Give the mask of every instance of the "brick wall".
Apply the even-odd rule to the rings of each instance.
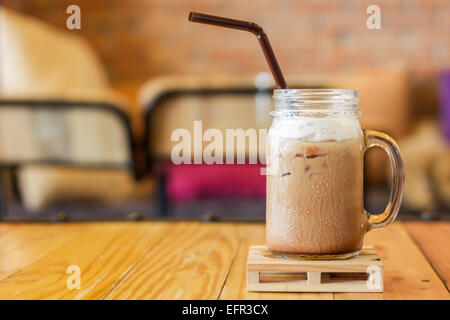
[[[203,0],[25,0],[0,0],[8,7],[40,18],[60,28],[65,29],[66,9],[69,4],[78,4],[82,12],[82,31],[66,31],[80,33],[95,47],[114,82],[139,81],[155,75],[170,73],[202,74],[207,73],[248,74],[268,70],[254,36],[245,33],[188,23],[187,17],[190,10],[256,21],[266,29],[284,71],[289,75],[313,72],[339,71],[363,67],[382,66],[391,63],[403,63],[412,71],[415,78],[419,79],[433,73],[440,68],[450,66],[450,0],[296,0]],[[382,19],[382,29],[369,31],[366,27],[366,8],[371,4],[377,4],[381,7]]]

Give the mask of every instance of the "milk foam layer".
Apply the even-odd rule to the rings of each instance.
[[[272,128],[270,128],[268,136],[272,138],[281,138],[302,139],[311,142],[317,142],[330,140],[339,141],[353,139],[358,139],[362,134],[358,119],[328,118],[280,118],[273,120]]]

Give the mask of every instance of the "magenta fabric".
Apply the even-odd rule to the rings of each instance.
[[[439,77],[438,87],[439,89],[439,97],[440,113],[440,117],[441,125],[444,137],[450,142],[450,70],[446,70],[441,73]]]
[[[167,192],[170,201],[182,201],[203,198],[240,197],[265,197],[266,187],[265,175],[261,175],[261,170],[264,166],[257,164],[253,165],[249,164],[211,164],[213,165],[201,164],[195,165],[183,164],[179,165],[169,164],[167,168]]]

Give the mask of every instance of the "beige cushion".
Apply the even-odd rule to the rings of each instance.
[[[131,196],[133,192],[135,184],[132,175],[127,170],[111,169],[105,169],[101,170],[81,168],[49,167],[41,166],[27,166],[18,172],[18,179],[23,195],[23,201],[26,208],[33,211],[45,208],[53,204],[59,204],[76,200],[80,201],[109,203],[110,204],[118,203]]]
[[[108,84],[104,73],[98,59],[88,44],[81,38],[68,31],[59,30],[31,17],[25,16],[0,6],[0,94],[21,94],[28,95],[32,93],[37,93],[44,97],[50,94],[57,94],[69,90],[97,90],[107,88]]]
[[[109,102],[126,112],[128,104],[120,97],[110,91],[106,76],[93,50],[82,38],[67,30],[59,30],[34,18],[22,15],[0,6],[0,99],[17,100],[25,99],[36,101],[54,100],[92,102]],[[102,163],[123,164],[129,161],[126,133],[118,119],[110,113],[93,108],[89,109],[52,110],[38,109],[31,110],[14,107],[2,107],[0,111],[0,161],[14,161],[52,159],[85,163]],[[29,165],[18,171],[22,199],[28,209],[37,210],[60,200],[99,200],[124,199],[133,185],[132,178],[127,170],[107,170],[79,169],[67,167],[45,167]]]

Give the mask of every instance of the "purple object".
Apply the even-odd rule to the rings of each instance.
[[[450,70],[445,70],[447,71],[442,72],[439,78],[438,85],[439,95],[440,117],[442,132],[447,141],[450,142]]]

